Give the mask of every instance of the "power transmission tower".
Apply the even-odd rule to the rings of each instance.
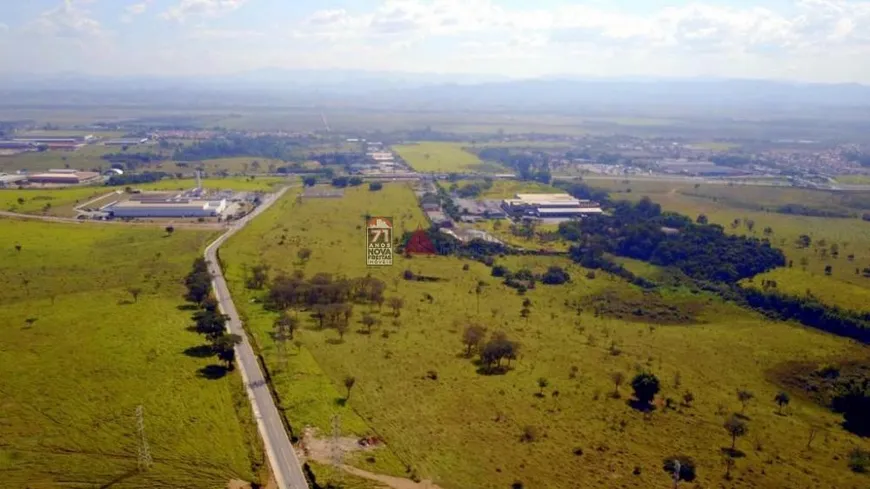
[[[343,451],[341,447],[341,431],[340,416],[337,414],[332,417],[333,437],[333,449],[332,454],[333,458],[333,462],[336,467],[341,467],[343,460]]]
[[[153,463],[153,461],[146,438],[144,428],[144,409],[142,405],[139,405],[136,409],[138,440],[138,469],[142,472],[147,471]]]

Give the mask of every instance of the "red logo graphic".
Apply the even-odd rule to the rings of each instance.
[[[433,255],[437,254],[435,247],[427,232],[418,226],[418,229],[413,233],[405,247],[405,251],[407,254],[428,255]]]

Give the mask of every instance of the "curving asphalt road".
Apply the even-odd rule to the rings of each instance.
[[[243,340],[236,348],[237,365],[241,373],[257,424],[259,432],[264,442],[266,453],[279,489],[305,489],[309,487],[304,475],[302,466],[292,445],[262,371],[242,325],[217,259],[217,251],[224,242],[279,199],[290,187],[285,187],[276,194],[268,198],[249,215],[231,224],[229,230],[206,248],[205,257],[211,274],[213,278],[212,285],[221,312],[229,317],[227,326],[230,333],[239,335]]]

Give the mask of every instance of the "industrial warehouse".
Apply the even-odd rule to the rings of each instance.
[[[148,217],[161,218],[184,218],[215,217],[221,214],[227,207],[226,199],[216,200],[197,200],[173,198],[161,200],[148,198],[139,200],[130,200],[109,205],[102,209],[112,217],[119,218],[144,218]]]
[[[503,209],[510,214],[530,216],[548,219],[555,218],[571,218],[603,213],[599,203],[588,200],[579,200],[567,194],[516,194],[514,199],[505,199],[502,203]]]
[[[75,185],[84,183],[93,182],[100,179],[101,175],[96,172],[85,172],[72,169],[52,169],[45,173],[27,174],[27,181],[30,183],[44,184]]]

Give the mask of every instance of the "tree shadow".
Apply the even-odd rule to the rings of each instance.
[[[740,458],[745,457],[745,453],[737,448],[733,449],[729,447],[723,447],[720,449],[723,454],[732,458]]]
[[[334,403],[339,406],[343,407],[346,405],[347,401],[347,399],[343,397],[337,397],[339,398],[335,398]]]
[[[636,399],[630,399],[627,403],[630,407],[640,412],[649,413],[655,410],[655,406],[653,404],[640,401]]]
[[[325,340],[327,344],[334,345],[339,345],[344,343],[343,339],[331,338],[329,338]]]
[[[198,306],[194,304],[183,304],[177,306],[176,309],[182,311],[195,311],[200,310]]]
[[[197,358],[206,358],[214,356],[214,352],[209,344],[204,344],[193,347],[190,347],[184,350],[184,354],[190,357]]]
[[[133,302],[127,299],[122,299],[117,302],[117,305],[121,306],[132,305],[133,303]]]
[[[136,469],[131,469],[108,482],[104,484],[99,486],[99,489],[109,489],[115,485],[128,479],[138,474],[140,470]]]
[[[224,366],[211,364],[198,370],[199,377],[204,378],[210,380],[217,380],[223,378],[228,372]]]
[[[751,420],[752,419],[748,416],[744,414],[740,413],[734,413],[734,416],[739,419],[747,421]]]
[[[541,392],[537,392],[533,394],[534,396],[535,397],[540,399],[545,397],[545,395]]]
[[[198,332],[196,326],[197,325],[191,325],[187,327],[186,326],[186,331],[194,333],[196,333]]]

